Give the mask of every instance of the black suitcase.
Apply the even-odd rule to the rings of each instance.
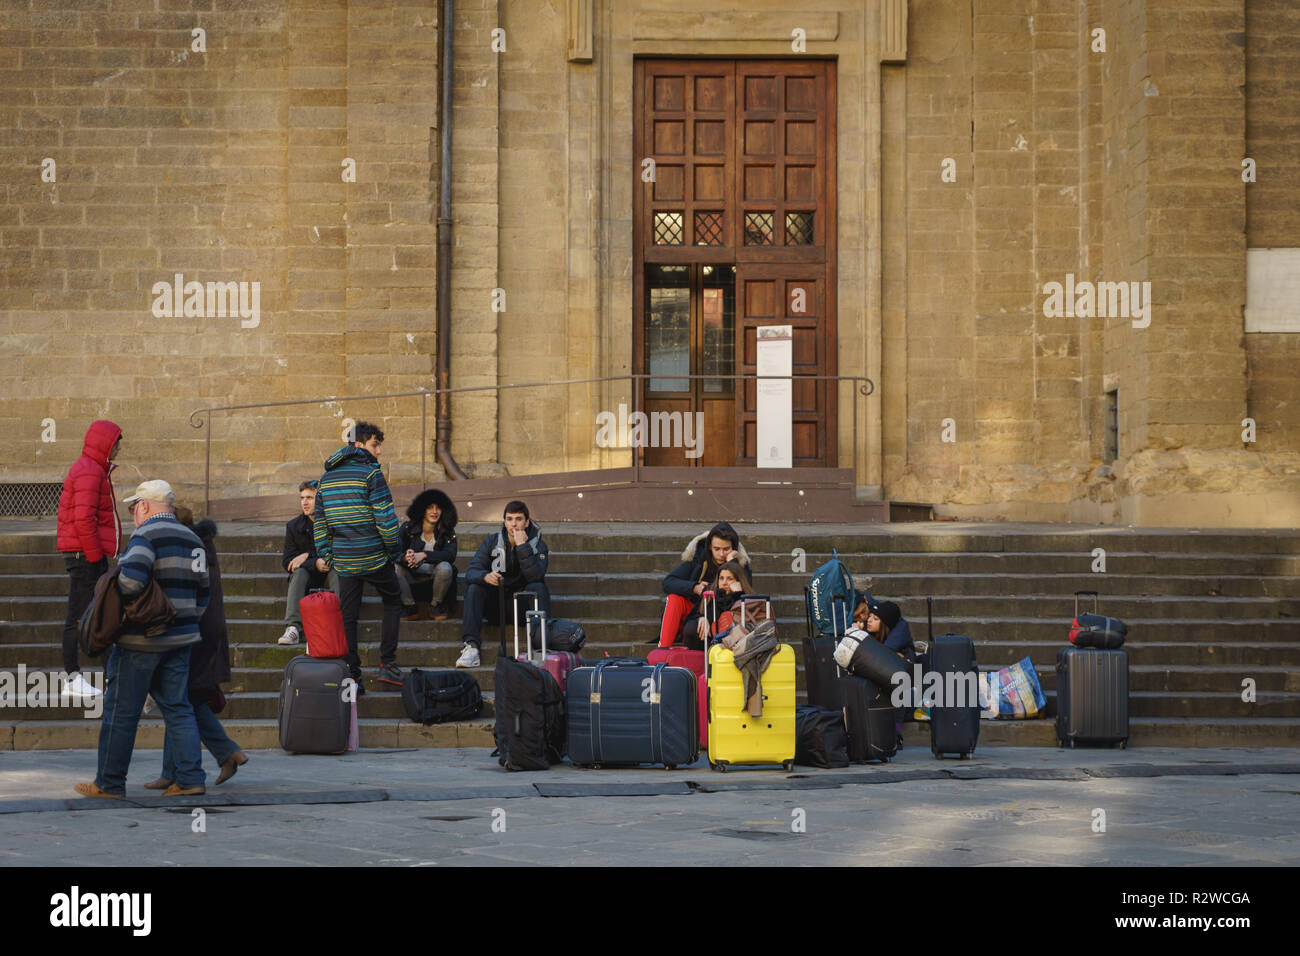
[[[835,645],[846,629],[849,616],[844,599],[840,597],[832,600],[832,615],[836,622],[837,634],[830,636],[819,636],[811,614],[809,589],[805,586],[807,634],[803,642],[803,660],[807,703],[813,706],[838,710],[844,706],[838,683],[839,670],[834,658]],[[842,610],[844,625],[840,627],[836,609],[838,605]]]
[[[834,710],[811,706],[796,708],[797,741],[795,763],[801,765],[822,768],[840,768],[849,766],[848,738],[842,710]]]
[[[469,719],[480,716],[482,706],[482,695],[477,681],[471,674],[457,670],[423,671],[415,667],[404,675],[401,687],[402,702],[407,715],[412,720],[423,725]]]
[[[939,689],[941,706],[932,704],[930,710],[930,735],[932,752],[937,759],[947,754],[955,754],[964,759],[972,755],[977,744],[980,727],[980,710],[978,687],[978,669],[973,641],[968,637],[951,634],[935,637],[931,634],[928,654],[929,670],[940,676],[943,685]],[[932,633],[932,602],[928,601],[929,629]],[[950,695],[957,699],[947,700]]]
[[[866,679],[845,674],[839,680],[844,703],[843,712],[848,738],[848,757],[853,763],[876,760],[885,762],[896,754],[898,741],[895,712],[887,693]]]
[[[1064,648],[1057,653],[1057,705],[1056,728],[1059,747],[1068,743],[1073,748],[1077,743],[1118,744],[1125,749],[1129,735],[1128,706],[1128,654],[1122,649],[1101,650],[1097,649]]]
[[[563,759],[565,736],[564,695],[555,679],[549,672],[532,664],[518,661],[502,653],[497,660],[494,672],[494,697],[496,713],[494,732],[497,748],[494,754],[508,770],[522,771],[545,770]]]
[[[567,685],[568,755],[575,765],[595,766],[661,764],[670,768],[692,764],[699,758],[698,677],[692,670],[660,663],[652,665],[638,659],[610,658],[570,672]]]
[[[303,655],[291,659],[286,666],[279,697],[279,740],[281,748],[292,753],[317,754],[340,754],[346,751],[350,731],[352,703],[345,690],[345,682],[350,679],[350,671],[346,663],[338,659],[320,659]]]

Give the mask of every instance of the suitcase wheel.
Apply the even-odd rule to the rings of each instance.
[[[1119,742],[1120,749],[1126,749],[1127,743],[1127,738]]]
[[[664,769],[669,771],[674,770],[676,765],[672,764],[665,764]]]
[[[782,765],[784,770],[786,773],[793,772],[794,768],[794,760],[785,760]]]
[[[725,761],[721,761],[714,765],[714,769],[719,772],[723,773],[727,772],[728,765]]]

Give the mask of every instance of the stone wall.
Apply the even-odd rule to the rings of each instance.
[[[1300,248],[1300,105],[1300,7],[1286,0],[1250,0],[1246,8],[1245,30],[1246,138],[1245,155],[1256,161],[1256,181],[1245,186],[1247,246],[1254,248]],[[1248,413],[1257,423],[1257,451],[1267,453],[1281,451],[1300,452],[1300,335],[1289,333],[1251,333],[1245,336],[1249,374]]]
[[[121,423],[127,433],[117,484],[161,475],[192,496],[203,473],[203,434],[187,422],[196,407],[411,390],[433,385],[437,29],[434,3],[357,4],[338,0],[251,0],[238,5],[120,0],[99,3],[50,1],[0,14],[1,276],[0,423],[16,439],[3,467],[4,481],[58,480],[77,454],[88,421],[105,416]],[[344,417],[378,419],[388,432],[387,454],[400,475],[418,471],[419,404],[407,399],[237,412],[219,417],[214,429],[213,473],[228,495],[294,484],[339,444]],[[243,282],[261,289],[258,317],[207,315],[206,297],[193,302],[206,313],[155,318],[153,286],[180,273],[186,282]],[[57,442],[42,443],[43,419],[55,420]],[[54,160],[54,182],[42,182],[42,160]],[[356,182],[344,182],[346,159],[356,162]]]
[[[790,28],[808,25],[807,53],[835,58],[837,95],[839,372],[875,377],[878,392],[860,405],[859,448],[850,448],[851,417],[840,403],[840,464],[857,463],[864,490],[966,516],[1143,523],[1300,524],[1300,335],[1243,333],[1246,247],[1300,246],[1300,12],[1283,0],[1094,0],[910,0],[906,62],[880,65],[881,0],[825,0],[813,13],[788,0],[753,0],[702,7],[691,0],[613,0],[593,5],[592,61],[570,61],[567,0],[467,0],[456,5],[454,83],[453,385],[464,388],[625,374],[632,368],[632,77],[634,56],[791,56]],[[0,470],[2,481],[58,480],[94,417],[113,417],[127,429],[119,486],[162,475],[192,495],[204,468],[203,434],[186,420],[195,407],[427,389],[434,384],[439,42],[436,0],[249,0],[244,3],[50,0],[36,9],[0,11],[0,395],[0,422],[19,440]],[[279,490],[318,468],[350,417],[378,420],[388,433],[384,460],[399,481],[419,473],[419,403],[411,399],[375,399],[228,413],[214,422],[212,460],[219,497]],[[453,400],[453,455],[479,473],[573,470],[626,463],[627,452],[593,448],[595,414],[628,399],[617,384],[463,393]],[[259,321],[228,315],[153,316],[154,282],[259,282]],[[1151,320],[1048,314],[1047,287],[1072,281],[1151,283]],[[1106,392],[1119,392],[1119,458],[1106,461]],[[1258,162],[1258,183],[1241,182],[1242,157]],[[1256,418],[1258,442],[1243,444],[1240,422]],[[41,180],[44,158],[58,164],[54,182]],[[57,442],[40,441],[48,418],[57,425]],[[432,462],[433,402],[424,449]]]

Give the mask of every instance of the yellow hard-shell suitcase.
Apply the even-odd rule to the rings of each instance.
[[[763,711],[761,717],[753,717],[746,711],[742,673],[735,665],[732,651],[718,644],[711,647],[708,654],[708,759],[712,768],[724,772],[732,765],[781,764],[786,771],[793,771],[796,748],[796,665],[793,647],[781,643],[762,675]]]

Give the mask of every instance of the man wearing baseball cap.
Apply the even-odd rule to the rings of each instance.
[[[195,533],[178,521],[173,513],[174,495],[168,482],[156,479],[142,482],[124,502],[137,526],[119,563],[118,589],[126,601],[143,593],[152,576],[163,590],[176,613],[171,625],[156,638],[128,629],[110,649],[105,665],[106,687],[98,750],[98,770],[94,782],[76,784],[76,791],[88,797],[123,798],[138,725],[147,694],[151,692],[164,717],[168,748],[175,757],[175,781],[163,796],[204,794],[205,790],[199,736],[188,692],[191,646],[200,641],[199,622],[209,602],[209,577],[203,545]]]

